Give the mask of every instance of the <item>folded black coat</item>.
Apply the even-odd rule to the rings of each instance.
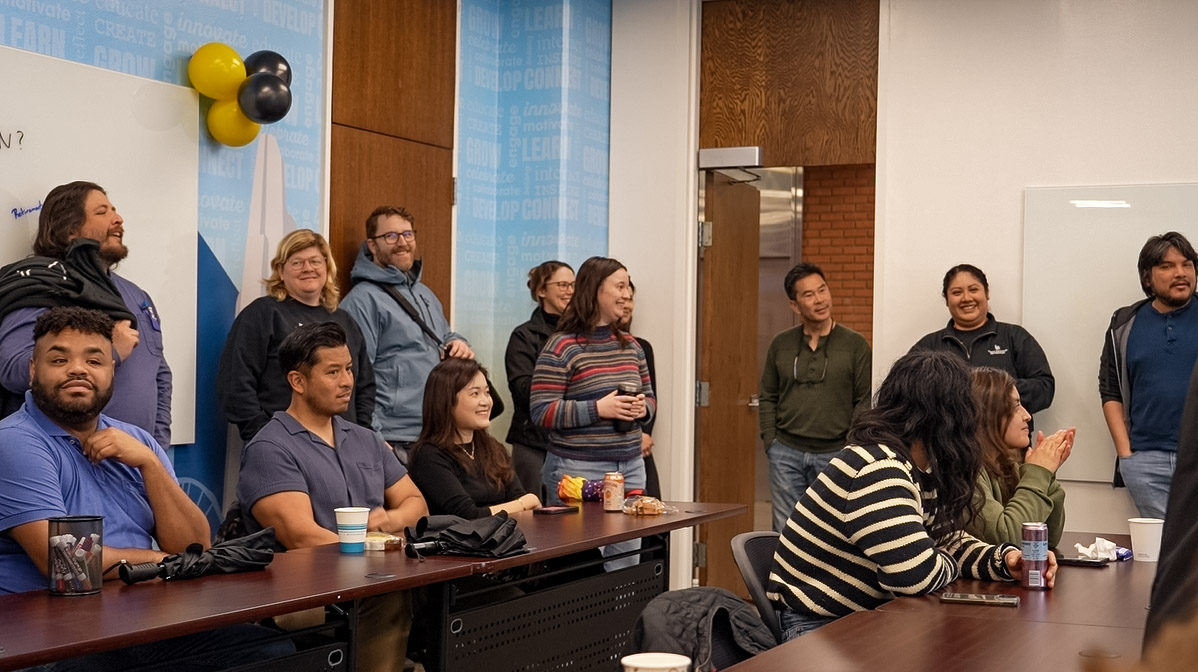
[[[411,557],[440,554],[495,558],[500,558],[527,552],[526,538],[517,525],[517,521],[503,511],[489,517],[471,520],[449,515],[426,516],[421,518],[414,527],[405,527],[406,546],[404,551]]]
[[[224,541],[205,550],[200,544],[190,544],[183,553],[171,555],[156,563],[143,563],[135,565],[122,565],[118,571],[123,582],[130,584],[155,578],[167,580],[188,579],[210,574],[232,573],[262,569],[273,561],[275,537],[274,527],[268,527],[251,535]]]

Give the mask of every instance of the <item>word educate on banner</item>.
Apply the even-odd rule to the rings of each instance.
[[[6,150],[11,149],[18,150],[22,149],[22,145],[26,134],[20,130],[5,132],[0,130],[0,150]]]

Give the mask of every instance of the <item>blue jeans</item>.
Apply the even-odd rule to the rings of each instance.
[[[1157,450],[1134,451],[1131,456],[1119,458],[1119,470],[1141,516],[1164,519],[1171,483],[1176,465],[1176,453],[1172,451]]]
[[[820,452],[811,452],[794,449],[774,440],[767,450],[772,508],[773,530],[780,533],[784,528],[787,520],[801,496],[838,453],[838,451]]]
[[[800,614],[790,609],[783,608],[778,611],[784,642],[792,640],[817,628],[827,624],[836,619],[829,617],[817,617]]]
[[[597,461],[579,460],[560,457],[551,452],[546,455],[545,463],[542,472],[542,481],[548,495],[547,504],[560,504],[561,500],[557,493],[557,485],[563,475],[578,476],[588,480],[602,480],[607,472],[619,472],[624,474],[626,491],[632,489],[644,489],[646,482],[646,474],[643,457],[638,456],[631,460],[616,461],[612,460]],[[605,557],[628,551],[641,549],[641,539],[602,546],[601,551]],[[639,559],[634,556],[604,563],[605,570],[610,571],[636,565]]]

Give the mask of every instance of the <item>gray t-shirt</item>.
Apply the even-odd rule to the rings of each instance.
[[[262,498],[281,492],[294,491],[306,493],[311,500],[315,522],[326,529],[336,531],[334,508],[352,506],[373,508],[384,506],[384,491],[406,475],[406,470],[376,433],[337,417],[333,417],[335,449],[307,430],[293,416],[279,410],[243,449],[237,493],[248,530],[255,533],[263,527],[252,515],[253,506]]]

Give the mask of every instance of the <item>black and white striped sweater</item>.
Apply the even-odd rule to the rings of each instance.
[[[812,617],[837,617],[872,608],[901,595],[923,595],[944,587],[960,576],[992,580],[1011,580],[1002,558],[1012,544],[991,545],[964,533],[939,548],[929,534],[936,495],[919,487],[915,466],[885,445],[846,446],[798,501],[781,536],[766,590],[771,600],[802,615]]]

